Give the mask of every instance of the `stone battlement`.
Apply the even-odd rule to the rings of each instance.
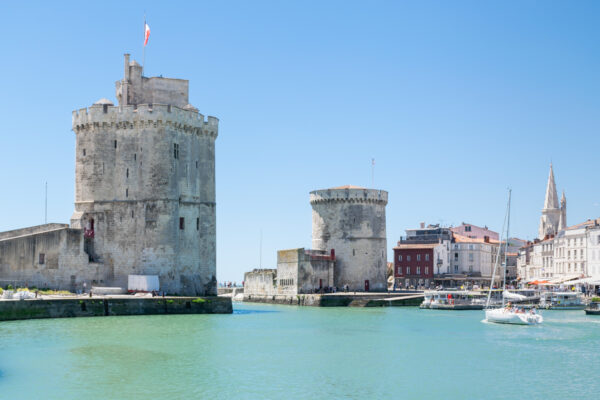
[[[338,202],[357,203],[365,203],[386,205],[388,201],[388,192],[383,190],[367,189],[341,188],[343,189],[327,189],[317,190],[310,192],[310,203],[312,204]]]
[[[94,104],[93,106],[73,111],[72,116],[72,127],[76,133],[82,130],[105,129],[129,129],[159,127],[164,126],[172,129],[217,137],[218,133],[218,118],[210,116],[206,118],[194,109],[186,109],[171,105],[159,104],[147,104],[120,106],[114,106],[110,104]]]

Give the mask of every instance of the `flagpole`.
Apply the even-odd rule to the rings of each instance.
[[[142,70],[142,77],[144,73],[145,61],[145,43],[146,25],[146,15],[144,12],[143,36],[144,40],[143,41],[143,51]]]

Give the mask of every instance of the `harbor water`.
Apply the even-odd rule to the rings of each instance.
[[[414,308],[318,308],[235,303],[233,315],[181,315],[56,319],[0,322],[0,398],[97,399],[144,399],[157,398],[180,399],[320,399],[324,398],[379,399],[399,398],[472,399],[511,399],[518,398],[563,399],[596,396],[600,391],[597,369],[600,362],[600,316],[586,316],[583,311],[545,311],[543,326],[498,325],[482,323],[484,311],[437,311]]]

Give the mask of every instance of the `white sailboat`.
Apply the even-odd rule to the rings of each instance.
[[[528,311],[511,306],[510,301],[505,304],[506,300],[517,300],[514,296],[520,296],[506,291],[506,267],[508,244],[510,221],[511,191],[509,188],[509,198],[504,222],[502,235],[504,235],[504,226],[506,226],[505,248],[503,266],[504,273],[503,282],[503,286],[502,307],[498,308],[490,308],[490,301],[492,289],[495,279],[497,267],[500,259],[500,251],[502,243],[501,241],[497,252],[496,262],[494,268],[485,310],[486,322],[523,325],[530,325],[541,324],[544,318],[533,308]]]

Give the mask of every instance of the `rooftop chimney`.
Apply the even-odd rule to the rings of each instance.
[[[423,229],[425,228],[425,222],[421,222],[420,224],[420,228]]]

